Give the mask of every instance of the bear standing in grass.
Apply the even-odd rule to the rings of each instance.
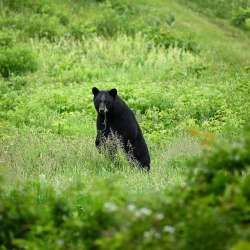
[[[97,128],[96,147],[99,148],[101,147],[107,138],[112,138],[112,135],[117,135],[128,157],[135,161],[144,169],[149,171],[150,167],[150,158],[148,149],[141,130],[139,126],[133,113],[123,100],[117,95],[117,89],[112,89],[108,91],[98,90],[95,86],[92,90],[94,97],[93,101],[97,112]]]

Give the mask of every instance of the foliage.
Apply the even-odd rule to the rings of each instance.
[[[13,39],[12,35],[7,32],[0,32],[0,48],[7,47],[12,47],[13,45]]]
[[[198,0],[181,0],[179,1],[185,3],[189,6],[194,9],[198,10],[204,14],[221,18],[229,20],[234,26],[245,29],[245,30],[249,30],[249,26],[247,21],[248,19],[249,21],[250,17],[249,11],[250,5],[248,0],[217,0],[213,1],[205,0],[206,1]]]
[[[249,179],[250,152],[249,129],[241,130],[249,122],[250,103],[249,60],[250,56],[248,30],[247,6],[244,1],[198,1],[100,0],[64,1],[0,0],[0,159],[0,249],[116,249],[219,250],[226,249],[239,250],[248,249],[250,242]],[[103,89],[117,88],[119,94],[134,112],[144,134],[150,150],[152,165],[151,173],[147,175],[128,163],[121,148],[112,160],[104,152],[98,153],[94,144],[96,131],[95,124],[96,114],[93,106],[91,90],[93,86]],[[215,16],[233,21],[243,29],[234,28],[229,21],[215,20]],[[196,11],[209,15],[205,18]]]
[[[1,48],[0,51],[0,72],[3,77],[8,77],[12,74],[21,74],[29,71],[33,72],[32,71],[36,70],[37,66],[36,60],[33,51],[28,48],[27,48],[20,46],[14,46],[16,47],[8,48]]]
[[[247,25],[247,20],[250,19],[250,8],[246,9],[241,9],[234,15],[232,19],[232,23],[236,26],[247,29],[249,29],[249,27]]]
[[[37,13],[52,13],[50,10],[52,5],[51,5],[50,1],[46,0],[34,0],[36,1],[28,0],[14,0],[10,1],[6,0],[1,0],[1,4],[9,9],[9,10],[18,12],[25,11],[33,11]]]
[[[246,8],[249,4],[247,0],[216,0],[212,1],[206,0],[205,1],[199,0],[190,0],[186,1],[186,0],[184,1],[189,4],[194,4],[199,7],[200,11],[206,14],[211,14],[217,16],[217,17],[226,18],[230,19],[232,17],[232,13],[236,12],[237,11],[241,8]]]
[[[159,46],[167,49],[170,47],[177,47],[186,51],[195,52],[195,53],[199,51],[198,45],[197,44],[193,39],[191,35],[184,35],[180,33],[176,34],[172,31],[165,28],[161,29],[158,28],[160,27],[152,27],[154,28],[149,28],[147,32],[146,33],[147,38],[151,41],[157,46]]]
[[[52,18],[51,16],[49,19],[47,15],[41,15],[43,16],[37,15],[35,15],[30,17],[30,23],[27,25],[25,30],[30,37],[46,38],[51,41],[53,41],[58,37],[60,36],[60,32],[64,31],[63,30],[63,26],[62,28],[59,22],[59,19],[55,17]]]

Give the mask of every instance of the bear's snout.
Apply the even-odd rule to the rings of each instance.
[[[99,113],[102,114],[106,113],[108,110],[105,104],[103,103],[101,103],[99,107]]]

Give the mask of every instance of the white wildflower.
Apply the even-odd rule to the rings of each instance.
[[[167,226],[164,226],[162,231],[168,233],[173,234],[175,232],[175,228],[174,227],[170,225],[165,225]]]
[[[116,205],[117,204],[115,204],[111,202],[106,202],[104,205],[104,209],[105,209],[109,212],[114,212],[118,209]]]
[[[140,209],[139,209],[135,212],[135,216],[137,217],[141,217],[150,216],[152,213],[153,212],[149,209],[145,207]]]
[[[144,235],[143,233],[144,238],[149,238],[147,239],[152,238],[154,237],[156,239],[160,239],[161,238],[161,234],[154,229],[153,228],[149,230],[144,232]]]
[[[129,204],[127,207],[128,210],[132,212],[134,212],[136,210],[136,206],[133,204]]]
[[[164,219],[164,214],[162,213],[156,213],[155,215],[155,219],[159,221]]]
[[[63,245],[64,244],[64,240],[63,239],[60,239],[56,240],[56,243],[59,245]]]
[[[153,237],[153,236],[155,232],[155,230],[153,229],[149,229],[151,230],[145,231],[143,236],[145,237],[143,238],[149,238]]]
[[[154,235],[154,236],[156,239],[160,239],[161,238],[161,234],[159,232],[155,232]]]
[[[145,207],[143,208],[142,208],[139,210],[142,215],[148,216],[152,214],[152,211],[149,209]]]

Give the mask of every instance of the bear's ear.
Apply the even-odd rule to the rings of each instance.
[[[99,89],[95,87],[93,87],[92,90],[93,95],[95,96],[99,93]]]
[[[113,88],[115,89],[111,89],[109,92],[110,95],[114,97],[117,95],[117,89]]]

